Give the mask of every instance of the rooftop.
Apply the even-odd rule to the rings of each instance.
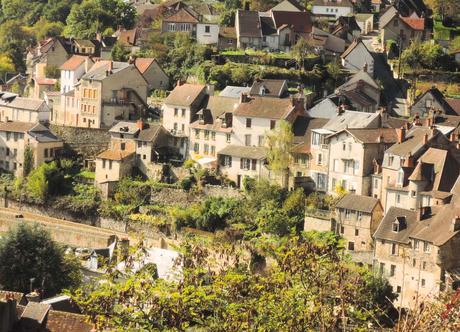
[[[352,210],[359,211],[367,213],[372,213],[376,205],[379,204],[379,200],[375,198],[353,194],[347,194],[337,203],[336,208],[340,208]]]
[[[228,145],[217,153],[220,155],[225,155],[251,159],[257,159],[259,160],[267,158],[267,149],[263,147],[240,146],[234,145]]]
[[[286,98],[280,99],[276,98],[256,97],[248,97],[249,100],[246,102],[240,103],[234,112],[234,116],[242,116],[262,118],[277,119],[285,119],[294,109],[290,98]]]
[[[186,107],[191,106],[205,89],[206,87],[205,85],[193,84],[187,84],[187,83],[175,87],[174,89],[164,101],[164,104],[169,105],[180,106],[184,106]]]

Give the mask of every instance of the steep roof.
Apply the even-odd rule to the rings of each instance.
[[[206,87],[205,85],[193,84],[188,84],[186,83],[175,87],[174,89],[164,101],[164,104],[170,105],[181,106],[191,106],[197,99]]]
[[[312,30],[312,22],[311,18],[310,13],[306,11],[298,12],[274,11],[272,15],[275,25],[277,29],[284,25],[291,27],[295,32],[300,33],[310,33]]]
[[[141,131],[139,133],[137,140],[142,141],[152,142],[155,143],[165,137],[170,135],[168,131],[161,125],[160,124],[156,124],[154,125],[149,125],[149,127],[144,129]]]
[[[328,119],[314,118],[309,117],[305,116],[298,116],[294,122],[292,127],[294,134],[294,142],[295,144],[291,150],[292,153],[309,153],[311,146],[311,133],[313,129],[321,128],[327,123]]]
[[[351,111],[345,111],[344,113],[338,114],[333,118],[329,120],[323,128],[333,131],[339,131],[343,129],[350,128],[366,128],[379,117],[379,113],[370,113]]]
[[[257,160],[265,159],[267,155],[267,149],[263,147],[240,146],[236,145],[228,145],[217,153],[220,155],[225,155],[251,159],[259,159]]]
[[[412,231],[416,228],[417,224],[417,212],[412,210],[408,210],[400,208],[394,207],[390,207],[385,216],[380,223],[374,235],[375,239],[395,241],[396,242],[408,244],[410,241],[409,237]],[[392,231],[392,223],[398,218],[404,226],[397,232]]]
[[[282,98],[284,99],[261,97],[248,97],[249,101],[241,103],[237,107],[234,112],[234,116],[242,116],[263,118],[278,119],[284,119],[295,109],[291,102],[290,98]]]
[[[82,76],[82,79],[87,80],[92,80],[101,81],[108,77],[106,72],[109,71],[111,65],[111,74],[108,75],[116,74],[130,67],[134,67],[135,66],[124,62],[120,62],[107,60],[102,60],[95,63],[92,67],[86,74]]]
[[[414,30],[416,30],[423,31],[425,27],[425,20],[424,18],[414,17],[404,17],[400,16],[400,19],[407,25]]]
[[[190,23],[194,24],[199,23],[198,19],[191,11],[184,7],[185,8],[182,8],[178,11],[170,16],[167,17],[162,20],[165,22],[171,22]]]
[[[400,156],[406,156],[410,154],[413,155],[420,149],[424,146],[423,139],[424,135],[426,134],[429,140],[439,132],[426,127],[414,127],[406,134],[405,139],[402,143],[398,143],[393,145],[387,149],[385,153],[392,154]]]
[[[210,111],[214,119],[226,113],[233,113],[233,112],[236,108],[239,102],[239,100],[235,100],[235,98],[226,97],[220,96],[210,96],[208,100],[207,104],[205,108],[206,109]]]
[[[447,102],[454,112],[455,114],[460,116],[460,98],[445,98],[446,102]]]
[[[339,97],[335,96],[330,96],[325,98],[317,103],[311,108],[306,111],[310,117],[317,118],[330,119],[334,118],[337,114],[337,108],[340,102]]]
[[[286,87],[287,82],[286,80],[272,79],[256,79],[253,83],[249,93],[252,96],[256,96],[261,95],[261,89],[264,88],[265,92],[264,96],[275,97],[282,97],[285,92],[284,88]]]
[[[237,10],[238,22],[239,23],[238,30],[240,37],[253,37],[260,38],[262,37],[261,30],[259,15],[258,11],[249,11]]]
[[[152,63],[156,62],[156,59],[154,58],[136,58],[134,63],[137,68],[141,74],[144,74],[151,65]]]
[[[344,52],[341,56],[341,58],[346,58],[355,48],[359,46],[363,46],[365,50],[371,54],[371,53],[363,42],[361,38],[358,38],[354,40],[350,45]]]
[[[379,28],[382,29],[396,16],[398,16],[398,12],[396,8],[394,6],[387,7],[389,8],[385,10],[383,14],[381,14],[379,21]]]
[[[347,194],[337,203],[336,208],[340,208],[352,210],[359,211],[367,213],[372,213],[376,205],[379,204],[379,199],[366,196],[352,194]]]
[[[427,94],[430,94],[437,102],[439,104],[443,107],[443,111],[448,115],[457,115],[457,114],[450,104],[446,99],[440,90],[435,87],[431,87],[431,88],[427,90],[416,98],[413,105],[415,105],[421,101]]]

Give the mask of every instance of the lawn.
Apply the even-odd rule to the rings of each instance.
[[[435,18],[434,23],[434,29],[433,27],[434,33],[434,39],[437,40],[450,40],[451,34],[451,32],[458,31],[456,32],[460,33],[460,27],[448,27],[444,26],[441,20],[436,20]]]

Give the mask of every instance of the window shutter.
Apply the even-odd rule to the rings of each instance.
[[[242,157],[240,160],[240,169],[244,169],[244,160]]]
[[[257,161],[258,160],[254,159],[252,161],[252,170],[256,170],[256,167]]]

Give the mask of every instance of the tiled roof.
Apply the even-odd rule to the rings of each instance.
[[[237,38],[236,33],[236,29],[233,27],[220,27],[219,31],[219,35],[225,38],[231,39],[235,39]]]
[[[235,116],[242,116],[263,118],[278,119],[284,119],[295,109],[291,102],[290,98],[282,98],[284,99],[261,97],[248,97],[249,101],[239,104],[234,113]]]
[[[460,98],[445,98],[446,101],[450,106],[455,113],[460,116]]]
[[[86,321],[87,317],[83,315],[76,314],[65,312],[60,311],[50,310],[47,318],[46,325],[47,331],[52,332],[88,332],[92,331],[92,325]]]
[[[352,210],[359,211],[367,213],[371,213],[374,209],[377,204],[380,204],[378,199],[366,196],[351,194],[347,194],[337,203],[336,208],[340,208]]]
[[[276,28],[280,28],[281,26],[286,25],[290,27],[297,33],[310,33],[312,30],[312,22],[310,14],[308,11],[298,12],[274,11],[276,12],[272,12],[274,22]]]
[[[134,154],[134,153],[129,151],[113,150],[108,150],[104,151],[97,156],[97,158],[102,159],[112,160],[117,161],[121,161]]]
[[[156,61],[154,58],[136,58],[135,61],[135,65],[141,74],[144,74],[147,69],[149,68],[152,63]]]
[[[405,17],[400,16],[400,19],[405,23],[411,28],[414,30],[418,30],[423,31],[425,27],[425,19],[423,18]]]
[[[408,244],[410,240],[409,237],[411,233],[417,225],[417,212],[412,210],[408,210],[400,208],[394,207],[390,207],[385,216],[380,223],[374,235],[374,239],[387,240]],[[402,226],[398,232],[394,232],[392,229],[393,222],[397,219],[395,218],[399,218]]]
[[[38,124],[36,123],[24,122],[20,122],[16,121],[14,122],[0,122],[0,131],[24,133],[30,130]]]
[[[239,27],[239,37],[250,37],[261,38],[262,36],[261,28],[260,24],[259,13],[255,11],[249,11],[237,10],[238,19]]]
[[[265,90],[265,96],[276,97],[282,97],[285,91],[283,89],[287,84],[286,80],[272,79],[256,79],[253,83],[249,93],[252,96],[257,96],[261,95],[261,89],[264,88]]]
[[[267,149],[263,147],[240,146],[234,145],[227,145],[225,148],[218,152],[219,155],[225,155],[251,159],[265,159],[267,156]]]
[[[378,128],[374,129],[362,128],[357,129],[348,129],[347,132],[348,132],[361,142],[369,144],[370,143],[393,143],[397,142],[398,138],[397,136],[396,129],[390,128]]]
[[[16,300],[17,304],[20,304],[24,298],[24,294],[19,292],[15,292],[3,290],[0,290],[0,300],[5,300],[7,297],[12,296]]]
[[[176,86],[174,89],[164,101],[164,104],[168,105],[181,106],[189,106],[193,104],[197,99],[206,87],[205,85],[193,84],[182,84],[184,85]]]
[[[35,83],[39,85],[55,85],[57,83],[57,79],[45,78],[37,78],[39,79],[35,79]]]
[[[131,45],[135,45],[137,40],[138,32],[139,32],[137,28],[135,28],[130,30],[122,29],[117,32],[118,36],[118,41],[124,44]]]
[[[50,305],[46,304],[39,303],[33,302],[28,302],[21,316],[21,320],[26,319],[35,321],[39,323],[40,325],[44,321],[51,307]]]
[[[86,59],[90,60],[92,64],[92,61],[90,57],[78,55],[74,55],[64,63],[60,68],[62,70],[67,70],[71,71],[75,70],[86,61]]]
[[[423,142],[423,138],[426,133],[428,140],[435,136],[439,132],[426,127],[414,127],[406,134],[405,139],[402,143],[398,143],[393,145],[385,151],[386,153],[401,156],[406,156],[410,154],[414,155],[418,150],[424,146]]]
[[[189,11],[185,8],[183,8],[179,10],[179,11],[168,17],[163,19],[164,22],[170,22],[189,23],[193,23],[191,24],[199,23],[199,20]]]

